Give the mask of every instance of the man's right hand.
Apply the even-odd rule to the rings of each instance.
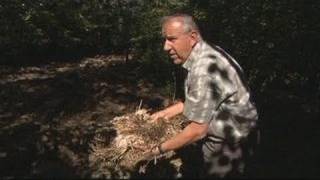
[[[183,102],[179,102],[175,104],[168,107],[163,110],[157,112],[151,115],[151,118],[153,122],[157,122],[158,121],[162,118],[165,120],[168,120],[173,117],[183,112],[184,104]]]
[[[163,110],[161,111],[156,112],[151,115],[151,121],[156,122],[157,122],[162,118],[167,120],[168,119],[167,114],[167,113]]]

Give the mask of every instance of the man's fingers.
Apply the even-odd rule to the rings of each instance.
[[[152,116],[151,117],[151,121],[154,122],[158,119],[158,117],[154,115]]]
[[[150,116],[152,120],[154,120],[158,119],[158,118],[157,114],[153,114]]]
[[[155,155],[151,152],[147,152],[142,155],[142,159],[140,160],[151,160],[154,156]]]
[[[155,122],[164,115],[162,114],[164,113],[158,112],[157,112],[151,115],[151,117],[152,121]]]

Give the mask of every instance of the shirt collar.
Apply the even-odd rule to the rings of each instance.
[[[182,67],[188,70],[189,72],[194,62],[200,51],[200,47],[202,43],[202,41],[200,41],[198,42],[197,43],[192,50],[189,56],[186,61],[182,64]]]

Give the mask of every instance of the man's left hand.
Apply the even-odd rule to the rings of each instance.
[[[151,149],[151,150],[144,153],[143,156],[142,160],[150,160],[154,158],[156,156],[160,154],[160,152],[157,146],[156,146]]]

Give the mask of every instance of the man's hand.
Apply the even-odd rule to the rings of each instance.
[[[148,161],[151,160],[156,156],[160,154],[160,151],[156,145],[155,147],[151,148],[152,149],[146,152],[142,155],[142,159],[140,160],[144,161]]]
[[[162,118],[166,120],[167,120],[183,112],[184,105],[183,102],[177,102],[176,104],[172,105],[167,108],[166,108],[163,110],[157,112],[151,115],[151,117],[152,121],[156,122],[160,119]]]
[[[157,122],[162,118],[167,120],[168,118],[166,113],[165,110],[161,110],[163,111],[159,111],[155,113],[154,112],[151,116],[151,120],[154,122]]]
[[[148,164],[150,164],[148,163],[154,159],[156,159],[156,156],[160,154],[160,152],[156,145],[155,147],[151,148],[151,150],[146,152],[143,154],[141,159],[140,159],[138,164],[139,170],[138,172],[143,174],[146,173]]]

